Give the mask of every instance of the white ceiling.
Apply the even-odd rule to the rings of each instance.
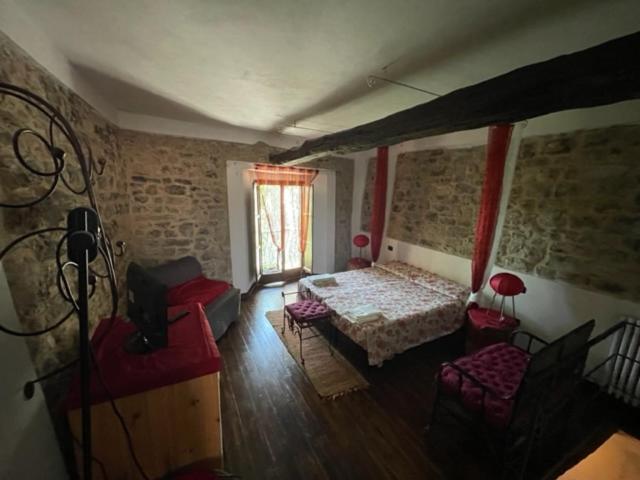
[[[640,29],[640,1],[632,0],[254,0],[20,0],[19,5],[73,65],[75,74],[101,91],[116,110],[197,123],[212,121],[264,131],[283,131],[294,135],[313,136],[362,124],[434,98],[428,94],[379,82],[371,89],[366,82],[368,74],[386,77],[443,94],[536,61],[592,46]]]

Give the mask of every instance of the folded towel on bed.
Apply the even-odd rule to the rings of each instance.
[[[363,305],[350,310],[343,313],[343,316],[348,320],[353,323],[365,323],[380,319],[384,317],[383,313],[373,305],[367,305]]]
[[[308,278],[314,286],[321,287],[337,286],[338,284],[334,276],[329,274],[323,274],[314,276]]]

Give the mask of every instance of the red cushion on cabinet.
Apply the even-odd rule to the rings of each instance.
[[[222,281],[209,279],[202,275],[167,290],[167,302],[168,306],[185,305],[195,303],[206,305],[212,302],[232,287],[229,283]]]
[[[468,309],[467,314],[470,322],[475,328],[480,329],[488,328],[507,331],[511,331],[519,326],[520,323],[518,319],[504,314],[501,316],[499,311],[486,308],[477,308]]]
[[[119,398],[193,379],[220,371],[222,366],[222,360],[211,331],[209,323],[200,303],[168,308],[168,317],[171,318],[187,310],[187,316],[168,326],[168,347],[144,355],[129,353],[124,349],[124,345],[131,334],[138,329],[134,324],[121,317],[115,317],[113,324],[109,318],[101,319],[91,339],[95,360],[99,366],[102,378],[114,398]],[[80,407],[80,381],[79,370],[73,376],[65,407],[69,410]],[[91,374],[91,404],[97,404],[107,400],[108,396],[97,375]]]
[[[470,355],[461,358],[453,362],[466,371],[480,382],[495,391],[500,397],[487,393],[484,400],[484,417],[489,424],[497,428],[505,428],[510,419],[514,398],[521,382],[530,358],[529,354],[521,349],[506,343],[498,343],[484,348]],[[445,366],[441,374],[441,383],[444,393],[459,396],[462,403],[466,408],[472,411],[481,411],[483,407],[483,390],[451,367]]]

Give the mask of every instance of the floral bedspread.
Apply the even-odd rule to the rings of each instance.
[[[396,354],[453,332],[462,326],[464,319],[464,311],[469,289],[431,273],[401,262],[392,262],[385,265],[333,274],[338,286],[315,287],[309,279],[300,279],[299,286],[305,295],[323,302],[334,311],[332,322],[341,331],[367,351],[369,365],[379,365]],[[367,303],[381,310],[386,318],[362,324],[355,324],[344,318],[343,313]]]

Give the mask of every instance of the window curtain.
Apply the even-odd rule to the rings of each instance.
[[[304,185],[300,187],[300,212],[299,243],[298,248],[303,257],[306,249],[309,227],[310,218],[311,214],[310,210],[311,198],[311,194],[312,190],[311,185]]]
[[[384,230],[386,202],[388,167],[388,146],[377,148],[376,170],[370,227],[371,231],[371,247],[372,261],[376,262],[379,257]]]
[[[486,154],[486,161],[480,206],[476,223],[474,251],[472,261],[472,293],[477,293],[482,287],[489,258],[491,253],[500,203],[506,158],[509,146],[513,126],[508,123],[489,127]]]
[[[299,244],[298,248],[302,255],[306,249],[310,214],[310,206],[311,186],[318,174],[318,170],[305,168],[279,166],[267,164],[255,164],[254,168],[250,171],[256,184],[261,185],[277,185],[281,187],[280,202],[279,208],[268,208],[262,197],[261,202],[266,217],[271,239],[279,252],[283,250],[285,243],[285,207],[283,190],[285,186],[300,186]],[[275,234],[279,230],[280,235]]]

